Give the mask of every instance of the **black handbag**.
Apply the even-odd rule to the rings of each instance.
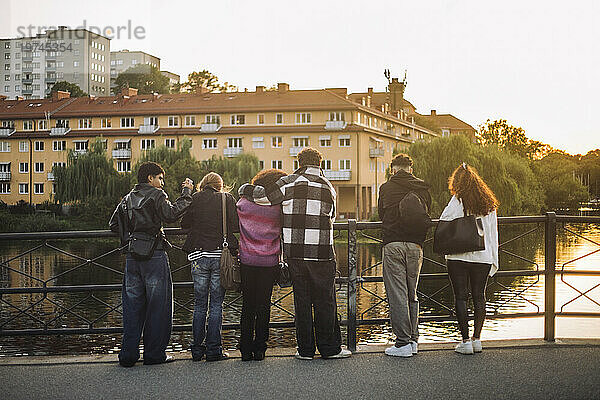
[[[161,234],[152,235],[144,232],[132,232],[129,237],[128,247],[128,251],[134,259],[142,261],[149,260],[153,255],[158,243]]]
[[[227,237],[227,222],[226,197],[224,193],[222,193],[222,203],[223,225],[223,248],[220,260],[220,282],[222,287],[227,290],[239,291],[241,284],[241,275],[240,266],[237,258],[233,256],[228,246]]]
[[[473,215],[466,215],[463,207],[463,216],[450,221],[439,221],[434,234],[434,252],[442,255],[451,254],[456,254],[468,252],[485,250],[485,243],[483,233],[483,226],[482,219]]]

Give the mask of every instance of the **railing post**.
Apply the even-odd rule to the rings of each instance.
[[[544,340],[552,342],[555,340],[555,314],[556,292],[556,243],[557,239],[556,232],[556,212],[546,212],[545,233],[545,284],[544,327]]]
[[[355,219],[348,219],[348,272],[347,295],[347,345],[349,350],[355,353],[357,342],[357,235],[356,226],[357,224]]]

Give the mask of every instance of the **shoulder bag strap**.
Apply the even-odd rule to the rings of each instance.
[[[223,248],[227,247],[228,246],[227,239],[227,220],[226,201],[226,197],[225,193],[222,193],[222,204],[223,224]]]

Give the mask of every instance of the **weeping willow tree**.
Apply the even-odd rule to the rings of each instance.
[[[242,184],[250,181],[256,174],[260,170],[258,158],[252,154],[243,154],[234,158],[225,158],[213,156],[212,158],[202,161],[202,171],[203,175],[209,172],[216,172],[222,177],[226,186],[231,189],[231,193],[236,197],[239,188]]]
[[[107,158],[103,140],[97,139],[91,144],[91,148],[87,153],[79,154],[69,149],[66,166],[54,166],[52,170],[54,174],[56,186],[54,200],[59,203],[79,203],[91,200],[102,199],[117,201],[130,189],[131,181],[130,174],[121,174],[114,169],[112,160]]]

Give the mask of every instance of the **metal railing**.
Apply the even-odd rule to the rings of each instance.
[[[121,276],[122,272],[102,263],[103,258],[121,251],[117,247],[91,258],[69,253],[52,243],[60,240],[113,238],[115,234],[109,231],[95,231],[46,232],[38,233],[0,233],[0,243],[10,241],[42,241],[26,251],[11,257],[0,254],[0,278],[11,272],[34,281],[39,286],[19,287],[0,287],[0,306],[6,306],[17,314],[0,320],[0,336],[69,334],[122,333],[122,326],[98,326],[107,315],[115,313],[120,314],[121,303],[110,304],[98,297],[96,293],[121,291],[121,284],[54,285],[57,280],[86,266],[106,270]],[[570,264],[600,251],[599,244],[568,227],[570,223],[600,224],[600,217],[558,216],[552,212],[539,216],[505,217],[498,218],[500,227],[527,224],[535,226],[499,244],[501,254],[534,265],[536,269],[505,270],[501,264],[500,269],[487,285],[497,285],[510,294],[510,298],[497,306],[487,317],[493,319],[544,317],[544,340],[555,341],[555,317],[574,317],[593,318],[600,317],[600,302],[588,296],[600,283],[584,291],[576,287],[565,278],[572,275],[600,276],[600,270],[573,270],[564,268]],[[350,220],[333,224],[338,238],[347,233],[348,259],[348,275],[335,278],[338,292],[345,284],[346,292],[346,318],[341,318],[341,325],[346,327],[346,344],[351,351],[357,350],[357,331],[360,326],[389,323],[389,318],[368,318],[369,312],[387,302],[386,298],[369,289],[368,284],[381,284],[384,277],[369,275],[382,261],[369,265],[358,265],[358,236],[381,242],[371,231],[381,229],[381,222],[360,222]],[[78,265],[47,279],[41,279],[29,273],[11,267],[10,263],[40,249],[48,249],[80,261]],[[557,229],[560,225],[564,233],[591,242],[598,249],[563,263],[557,271]],[[536,232],[544,235],[544,269],[534,261],[512,252],[507,246]],[[419,299],[431,302],[447,312],[442,314],[420,316],[420,322],[455,321],[453,309],[435,297],[451,284],[446,285],[430,294],[419,289]],[[107,310],[93,320],[80,315],[77,309],[86,299],[100,302]],[[282,300],[292,295],[291,289],[280,297],[272,300],[272,307],[284,312],[291,320],[271,322],[270,326],[276,328],[294,327],[293,313],[282,307]],[[448,280],[444,262],[426,256],[423,262],[441,268],[443,272],[425,273],[420,274],[420,284],[433,280]],[[599,307],[599,312],[574,312],[564,311],[565,306],[580,298],[586,298]],[[63,306],[48,295],[57,293],[85,293],[89,296],[70,307]],[[577,292],[576,296],[562,304],[557,312],[556,295],[557,275],[561,282]],[[525,292],[539,282],[544,277],[544,308],[524,296]],[[57,310],[57,316],[48,321],[34,314],[32,310],[43,302],[50,302]],[[513,299],[518,299],[534,307],[535,311],[519,312],[498,312]],[[512,289],[500,281],[508,277],[534,277],[535,281],[525,284],[524,288]],[[11,302],[5,297],[18,294],[23,295],[42,294],[41,299],[33,300],[30,305],[20,306]],[[69,315],[84,323],[86,327],[53,327],[58,319],[65,315]],[[27,317],[38,326],[21,329],[6,329],[7,324],[19,317]],[[359,310],[358,296],[372,296],[378,301],[365,310]],[[241,294],[224,302],[224,309],[229,308],[239,314],[239,307],[235,304],[240,300]],[[175,309],[193,312],[188,306],[194,299],[185,301],[175,298]],[[180,236],[186,233],[182,229],[165,229],[168,236]],[[174,331],[191,331],[191,324],[174,324]],[[174,288],[193,288],[192,282],[174,282]],[[239,329],[239,323],[224,323],[223,330]],[[189,267],[189,262],[172,268],[173,273]],[[432,239],[427,239],[424,247],[431,246]],[[175,251],[181,251],[180,247],[175,246]]]

